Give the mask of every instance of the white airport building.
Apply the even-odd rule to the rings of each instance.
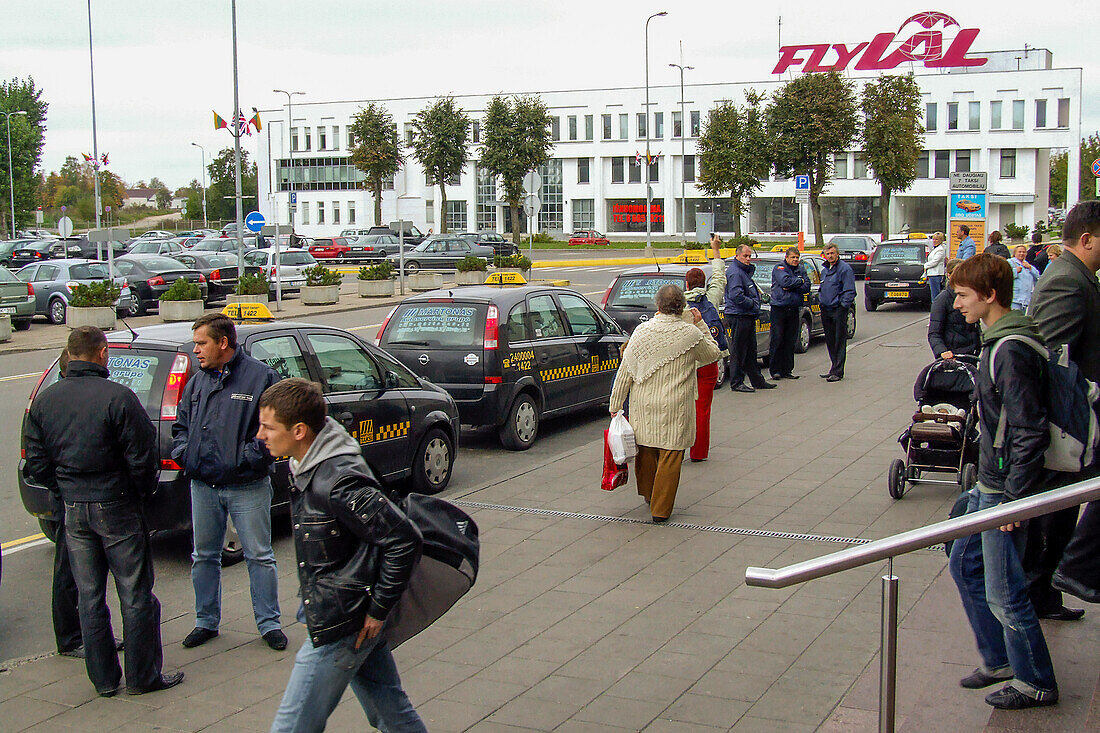
[[[538,230],[556,235],[593,228],[619,239],[644,238],[646,133],[653,153],[651,225],[655,241],[676,239],[683,230],[693,239],[697,212],[714,212],[717,231],[733,231],[728,197],[709,198],[697,188],[696,144],[709,109],[726,99],[742,105],[749,89],[771,95],[786,81],[816,63],[819,70],[839,48],[838,68],[846,55],[856,68],[845,70],[857,87],[876,76],[858,68],[867,65],[878,36],[858,61],[844,43],[783,47],[775,75],[766,80],[685,85],[682,113],[680,84],[650,86],[651,115],[645,116],[645,87],[518,92],[539,95],[552,117],[553,158],[543,166]],[[919,29],[908,42],[906,61],[883,73],[914,73],[921,89],[926,133],[916,183],[891,199],[890,232],[947,230],[950,172],[987,171],[987,232],[1010,223],[1032,226],[1048,217],[1049,160],[1053,150],[1069,149],[1067,198],[1070,206],[1077,200],[1081,130],[1082,69],[1054,67],[1052,52],[1035,48],[969,53],[962,66],[945,66],[939,40],[932,52],[913,45],[937,33]],[[403,141],[411,139],[414,116],[437,98],[425,97],[317,102],[295,97],[289,125],[286,106],[261,111],[264,123],[257,154],[260,208],[270,222],[289,223],[292,208],[296,230],[307,236],[333,235],[344,229],[374,225],[373,194],[362,187],[363,176],[350,162],[348,127],[353,115],[370,100],[383,104],[392,115]],[[493,95],[456,95],[455,100],[474,121],[468,168],[448,184],[446,211],[440,211],[438,187],[430,186],[406,144],[407,163],[382,192],[382,222],[410,219],[422,230],[439,231],[444,218],[450,231],[511,230],[510,214],[497,181],[477,164],[484,112]],[[880,191],[859,149],[835,156],[833,179],[821,198],[825,233],[881,233]],[[794,180],[772,177],[764,182],[740,222],[743,233],[812,232],[808,206],[796,204]],[[890,59],[880,54],[878,67],[889,66]]]

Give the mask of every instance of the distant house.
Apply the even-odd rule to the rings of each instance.
[[[134,189],[126,189],[123,199],[123,208],[129,208],[143,206],[147,206],[151,208],[156,208],[156,190],[151,188],[136,188]]]

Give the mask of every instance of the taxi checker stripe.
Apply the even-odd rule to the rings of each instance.
[[[403,436],[408,434],[410,422],[406,421],[381,427],[375,435],[375,441],[381,441]]]
[[[601,371],[605,371],[617,368],[619,361],[618,357],[613,359],[602,361],[598,367],[594,368],[592,364],[587,362],[581,364],[562,367],[558,367],[540,371],[543,381],[553,381],[573,376]]]

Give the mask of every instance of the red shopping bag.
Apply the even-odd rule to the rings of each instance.
[[[603,490],[611,491],[618,487],[627,483],[629,476],[628,463],[618,464],[614,462],[608,441],[608,431],[604,430],[604,461],[603,474],[601,486]]]

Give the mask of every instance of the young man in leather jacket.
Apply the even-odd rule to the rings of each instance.
[[[338,422],[328,417],[320,389],[308,380],[286,379],[265,390],[259,402],[259,437],[273,455],[289,455],[293,481],[291,498],[294,536],[302,601],[297,618],[307,626],[309,634],[299,651],[284,696],[271,728],[272,733],[321,731],[350,683],[374,728],[403,733],[426,733],[426,728],[404,692],[386,637],[387,620],[405,589],[420,555],[422,539],[419,531],[387,497],[361,455],[360,447]]]

